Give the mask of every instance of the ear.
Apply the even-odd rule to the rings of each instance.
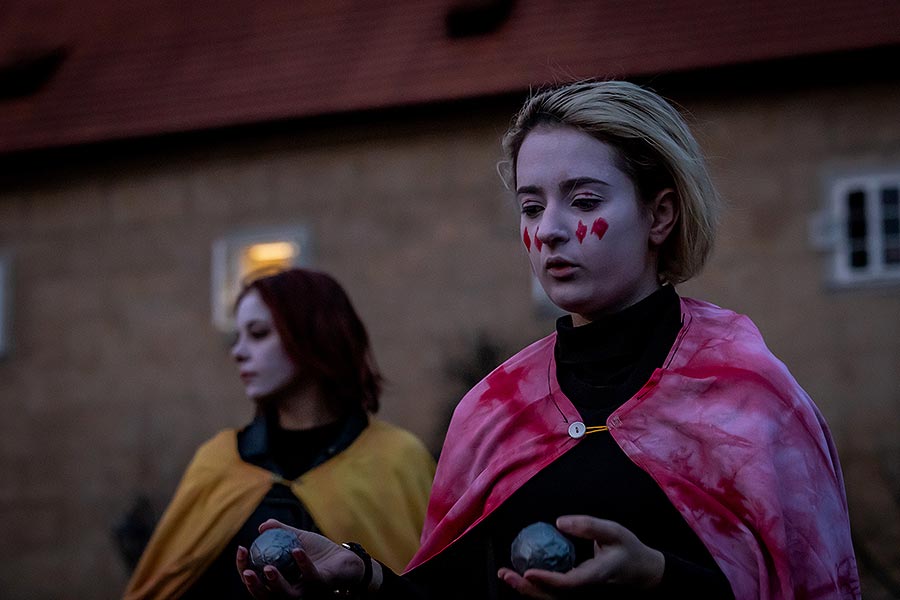
[[[679,216],[679,208],[677,200],[677,195],[672,188],[666,188],[659,192],[650,205],[650,214],[652,218],[651,225],[649,232],[649,241],[652,246],[658,247],[662,245],[668,237],[678,220]]]

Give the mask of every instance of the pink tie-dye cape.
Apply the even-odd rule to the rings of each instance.
[[[842,476],[834,444],[820,412],[783,365],[770,352],[750,319],[697,300],[681,299],[684,324],[663,367],[656,370],[640,391],[608,418],[609,433],[630,458],[654,478],[706,546],[730,582],[737,599],[860,598],[860,592]],[[555,375],[554,334],[527,347],[491,373],[462,399],[453,417],[437,469],[420,549],[408,566],[410,570],[435,556],[493,511],[526,481],[579,442],[568,434],[570,425],[582,419],[560,389]],[[560,482],[561,494],[576,489],[577,482]]]

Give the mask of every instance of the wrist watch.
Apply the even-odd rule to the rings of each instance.
[[[363,561],[364,567],[364,573],[362,579],[357,583],[349,587],[345,590],[341,590],[338,595],[351,598],[362,598],[366,597],[373,575],[372,559],[365,549],[359,544],[355,542],[347,542],[340,545],[355,554]]]

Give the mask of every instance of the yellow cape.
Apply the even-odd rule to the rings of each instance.
[[[410,433],[379,420],[370,419],[370,424],[347,449],[288,484],[325,535],[336,542],[357,541],[375,558],[395,571],[401,571],[417,549],[435,467],[433,459],[418,439]],[[266,470],[242,461],[237,451],[236,430],[223,430],[198,449],[139,562],[124,595],[125,600],[177,598],[188,589],[222,552],[271,487],[280,477]]]

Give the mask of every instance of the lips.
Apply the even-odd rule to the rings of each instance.
[[[552,276],[556,278],[563,278],[571,276],[578,267],[578,265],[563,258],[559,257],[551,257],[546,260],[544,264],[545,270]]]
[[[256,375],[256,373],[255,372],[247,371],[243,371],[240,373],[240,377],[243,382],[246,383],[253,379]]]

